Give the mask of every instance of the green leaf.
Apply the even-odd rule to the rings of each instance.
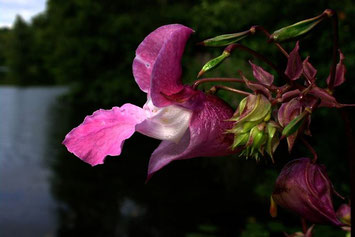
[[[308,111],[303,111],[301,114],[296,117],[284,128],[282,132],[282,136],[289,136],[296,132],[300,127],[302,125],[306,115],[308,114]]]

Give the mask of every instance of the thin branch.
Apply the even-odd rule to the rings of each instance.
[[[328,87],[330,91],[333,91],[334,87],[336,71],[337,60],[339,45],[338,22],[338,18],[337,14],[334,10],[328,9],[327,8],[324,12],[329,18],[330,16],[332,21],[333,41],[332,61],[332,63],[330,71],[330,79]]]
[[[196,81],[195,82],[193,85],[193,89],[195,89],[201,84],[211,82],[232,82],[241,83],[245,84],[245,83],[242,79],[236,78],[202,78],[204,79],[200,79]]]
[[[313,156],[313,158],[312,163],[316,163],[316,162],[318,158],[318,156],[314,148],[308,143],[304,137],[301,137],[301,139],[305,146],[309,149]]]
[[[220,89],[232,92],[238,94],[244,95],[247,96],[252,95],[252,93],[247,92],[233,88],[221,85],[217,85],[210,88],[208,92],[213,94],[217,92]]]
[[[281,52],[282,53],[283,53],[288,59],[289,55],[285,49],[278,43],[274,41],[270,41],[270,37],[271,35],[264,27],[257,25],[256,26],[252,26],[250,29],[250,30],[253,34],[255,31],[259,31],[263,33],[267,38],[268,39],[268,43],[274,43],[274,44]]]
[[[224,51],[231,53],[232,52],[236,49],[239,49],[247,52],[257,58],[265,62],[266,63],[276,71],[282,79],[283,78],[288,83],[292,85],[293,84],[294,84],[284,73],[284,72],[279,69],[273,62],[264,56],[253,50],[243,45],[239,44],[232,44],[228,46],[227,46]]]

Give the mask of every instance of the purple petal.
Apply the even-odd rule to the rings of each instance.
[[[191,34],[192,30],[182,25],[176,24],[171,24],[160,27],[154,31],[149,34],[142,42],[138,47],[136,51],[136,56],[133,62],[133,72],[135,79],[141,90],[145,92],[149,92],[150,88],[152,71],[156,62],[157,58],[160,53],[165,53],[164,50],[165,45],[173,38],[177,38],[177,35],[181,34],[182,41],[184,40],[183,38]],[[181,42],[176,41],[173,43],[176,43],[185,45],[185,42]],[[178,45],[176,49],[180,50],[181,46],[182,45]],[[182,52],[176,52],[176,54],[182,54]]]
[[[168,36],[165,40],[160,50],[155,62],[154,66],[152,70],[151,79],[151,97],[154,105],[158,107],[165,107],[173,103],[164,96],[169,96],[177,93],[184,89],[181,79],[182,70],[181,67],[181,60],[185,47],[187,41],[193,30],[184,26],[180,25],[171,25],[166,33]]]
[[[148,179],[157,171],[174,160],[187,159],[197,157],[223,156],[234,153],[230,149],[234,137],[230,134],[226,134],[225,131],[233,126],[233,122],[225,121],[233,115],[233,110],[221,100],[214,96],[206,94],[202,103],[202,108],[194,112],[191,120],[189,129],[178,144],[164,140],[153,153],[150,159],[148,171]]]
[[[165,74],[169,75],[174,74],[171,80],[179,81],[181,74],[181,70],[180,61],[184,48],[186,42],[189,36],[193,31],[191,29],[179,24],[173,24],[160,27],[148,35],[137,48],[136,52],[136,56],[133,62],[133,73],[136,81],[142,91],[149,92],[151,87],[152,71],[160,54],[168,54],[167,57],[173,58],[168,62],[174,65],[165,64],[166,67],[162,69]],[[170,69],[171,67],[175,67],[174,69]]]
[[[299,43],[298,40],[295,47],[289,55],[287,66],[285,73],[290,79],[291,80],[296,80],[302,75],[303,67],[301,58],[298,52],[299,48]]]
[[[269,86],[273,83],[274,77],[273,75],[266,71],[261,67],[257,65],[254,64],[249,60],[250,65],[252,66],[253,74],[254,78],[255,78],[261,83]]]
[[[303,72],[305,76],[305,77],[312,81],[314,80],[317,73],[317,71],[311,64],[310,62],[309,64],[309,55],[303,62]]]
[[[124,140],[129,139],[135,131],[135,126],[146,119],[146,115],[143,109],[131,104],[124,104],[121,108],[117,107],[114,107],[110,110],[105,110],[101,109],[95,112],[91,116],[87,116],[82,124],[75,128],[67,134],[63,143],[69,151],[84,161],[92,165],[92,166],[103,163],[104,159],[107,155],[113,156],[120,155]]]
[[[344,64],[344,60],[345,58],[342,52],[339,49],[339,52],[340,58],[338,63],[336,67],[336,72],[334,82],[334,87],[335,87],[339,86],[345,82],[345,77],[346,69]],[[328,86],[330,82],[330,75],[329,75],[326,81],[327,81]]]

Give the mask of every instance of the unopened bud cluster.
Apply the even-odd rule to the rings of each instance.
[[[234,134],[234,141],[232,146],[232,150],[238,147],[244,148],[241,154],[247,157],[253,157],[258,160],[260,155],[264,155],[265,150],[272,158],[273,153],[279,144],[278,125],[270,119],[271,117],[271,104],[265,96],[260,94],[256,95],[251,95],[243,99],[240,103],[238,109],[230,121],[235,121],[233,128],[227,131]]]

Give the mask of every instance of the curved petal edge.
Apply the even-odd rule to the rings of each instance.
[[[135,126],[146,119],[146,114],[142,108],[131,104],[125,104],[120,107],[114,107],[110,110],[105,110],[101,109],[96,111],[91,115],[85,118],[82,124],[70,131],[66,136],[63,143],[69,151],[84,161],[93,166],[103,163],[106,156],[116,156],[121,154],[122,147],[125,140],[132,136],[135,131]]]
[[[194,30],[180,24],[170,24],[158,28],[149,34],[142,42],[138,47],[136,51],[136,56],[133,62],[133,73],[135,80],[142,91],[147,93],[150,91],[151,83],[151,77],[152,71],[156,63],[158,56],[162,54],[168,54],[167,57],[174,57],[168,49],[173,49],[172,52],[174,54],[179,55],[179,61],[180,61],[186,41],[188,37]],[[179,79],[180,75],[176,75],[175,79]],[[166,66],[168,67],[171,65],[167,64]]]

